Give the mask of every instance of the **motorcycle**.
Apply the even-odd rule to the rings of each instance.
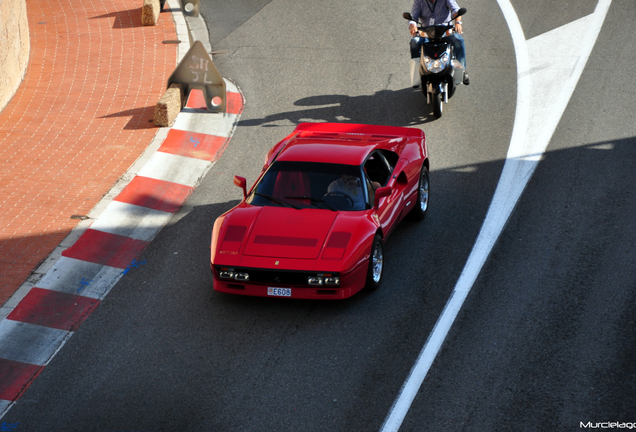
[[[443,37],[453,32],[454,24],[445,25],[445,24],[426,26],[417,23],[417,28],[421,37],[427,37],[428,41],[422,44],[419,61],[419,69],[414,71],[412,64],[412,76],[413,86],[417,87],[418,77],[421,84],[422,92],[426,95],[427,99],[426,103],[432,105],[434,117],[439,119],[442,115],[443,105],[453,96],[458,85],[463,83],[464,69],[462,65],[457,59],[450,41]],[[410,13],[406,12],[402,16],[409,21],[414,21]],[[466,8],[461,8],[455,18],[466,14]]]

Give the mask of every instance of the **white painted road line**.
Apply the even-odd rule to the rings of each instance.
[[[196,186],[199,180],[207,171],[212,166],[211,162],[203,160],[170,154],[158,151],[151,158],[145,166],[140,170],[139,175],[141,176],[183,185],[191,187]]]
[[[545,34],[526,41],[517,16],[509,0],[497,0],[508,24],[513,41],[517,63],[517,106],[509,150],[502,174],[483,225],[472,251],[453,291],[389,413],[381,429],[382,432],[394,432],[398,431],[472,286],[548,145],[580,77],[594,45],[612,0],[600,0],[593,14]],[[562,62],[546,62],[543,55],[529,55],[535,53],[554,52],[556,41],[564,43],[560,50]]]
[[[98,220],[93,223],[90,227],[92,229],[150,242],[162,227],[169,221],[173,214],[166,212],[117,201],[112,201],[106,208]]]
[[[228,136],[228,133],[233,130],[233,127],[237,120],[237,116],[230,114],[214,114],[189,111],[185,108],[177,117],[172,129],[186,130],[192,132],[218,136]],[[214,121],[209,120],[213,115]]]
[[[0,358],[40,366],[46,365],[51,358],[63,344],[72,333],[68,331],[5,319],[0,322]]]
[[[104,298],[123,274],[123,269],[66,257],[61,257],[55,264],[53,268],[36,284],[38,288],[46,289],[59,292],[87,297],[100,300]]]

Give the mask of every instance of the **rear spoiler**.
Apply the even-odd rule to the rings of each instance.
[[[372,135],[382,135],[399,137],[403,136],[424,139],[424,132],[420,129],[407,127],[374,125],[345,123],[301,123],[293,130],[296,132],[307,132],[333,134]]]

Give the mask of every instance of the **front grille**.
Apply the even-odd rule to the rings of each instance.
[[[243,269],[249,273],[251,283],[273,284],[280,285],[307,285],[307,279],[310,273],[304,272],[277,271],[273,271],[254,269]]]

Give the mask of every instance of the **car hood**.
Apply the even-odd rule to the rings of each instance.
[[[247,236],[247,241],[242,254],[249,256],[280,258],[313,259],[317,260],[339,213],[327,210],[309,209],[299,210],[295,209],[265,206],[255,217]]]

